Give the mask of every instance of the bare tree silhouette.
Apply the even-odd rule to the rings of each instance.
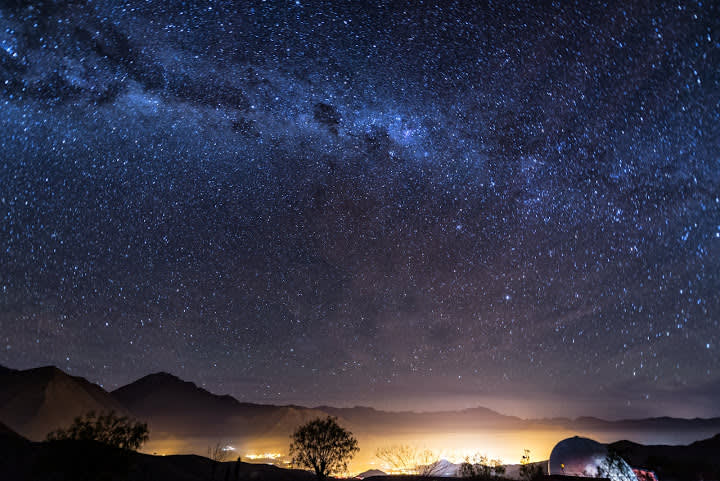
[[[423,477],[431,477],[439,474],[441,469],[439,457],[433,451],[428,449],[422,450],[409,445],[397,445],[379,448],[376,452],[376,457],[385,463],[397,474],[411,474]]]

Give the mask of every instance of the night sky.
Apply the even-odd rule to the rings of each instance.
[[[166,371],[245,401],[432,409],[479,405],[528,415],[589,414],[611,417],[661,414],[691,416],[720,415],[720,93],[720,10],[716,2],[516,2],[475,2],[245,1],[241,2],[73,1],[5,1],[0,10],[0,364],[19,369],[51,364],[112,389],[151,372]]]

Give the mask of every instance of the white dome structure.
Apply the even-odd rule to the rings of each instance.
[[[565,439],[556,444],[551,453],[548,465],[548,471],[550,475],[609,478],[613,481],[638,481],[631,467],[619,456],[610,454],[606,446],[591,439],[576,436]]]

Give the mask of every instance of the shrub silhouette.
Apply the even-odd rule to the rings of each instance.
[[[490,480],[506,473],[506,468],[499,459],[490,459],[485,455],[477,454],[471,457],[468,455],[458,469],[458,476],[464,478],[480,480]]]
[[[211,465],[211,480],[215,480],[215,474],[219,463],[221,464],[227,460],[230,455],[229,451],[225,448],[226,444],[222,442],[218,442],[213,446],[209,446],[207,450],[208,456],[206,456],[214,462]],[[226,478],[227,476],[227,468],[226,470]]]
[[[48,434],[47,441],[70,440],[95,441],[117,448],[135,451],[141,447],[149,438],[149,431],[146,423],[135,422],[126,416],[118,416],[113,412],[105,414],[96,415],[94,411],[90,411],[82,417],[76,417],[71,426],[65,429],[59,429]]]
[[[521,480],[528,481],[536,481],[543,478],[543,470],[541,466],[531,463],[530,450],[525,449],[522,457],[521,458],[521,466],[519,470],[519,473]]]
[[[439,457],[436,453],[429,449],[421,450],[413,446],[407,445],[395,445],[379,448],[376,452],[376,457],[384,463],[388,465],[395,474],[412,474],[422,478],[432,477],[439,475],[442,468]]]

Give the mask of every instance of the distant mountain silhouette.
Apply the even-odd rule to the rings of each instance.
[[[697,418],[691,419],[667,417],[660,417],[636,419],[628,419],[611,421],[586,416],[574,419],[564,418],[557,418],[534,421],[542,424],[568,428],[577,430],[600,431],[664,431],[671,432],[694,431],[701,429],[706,430],[710,429],[714,432],[720,432],[720,418]]]
[[[117,399],[131,412],[150,423],[151,432],[188,436],[245,437],[285,438],[299,425],[312,419],[329,415],[336,417],[351,430],[365,432],[395,430],[409,431],[439,428],[502,428],[523,427],[527,422],[516,417],[502,415],[489,409],[480,407],[458,411],[446,411],[425,413],[409,412],[386,412],[367,407],[339,408],[324,406],[312,408],[290,405],[283,406],[243,403],[228,395],[217,395],[168,373],[154,373],[113,391],[112,395]]]
[[[453,411],[423,412],[388,412],[366,407],[340,408],[321,406],[315,409],[346,420],[350,424],[367,429],[394,428],[405,430],[426,429],[430,428],[457,429],[481,428],[485,429],[500,428],[525,427],[528,421],[516,417],[503,415],[487,408],[480,407]]]
[[[183,380],[171,374],[161,372],[148,375],[112,392],[113,396],[132,412],[143,417],[156,414],[159,409],[168,415],[188,415],[188,412],[196,411],[201,407],[205,413],[215,416],[225,416],[234,412],[242,405],[236,399],[228,395],[215,395],[191,382]]]
[[[364,479],[369,478],[375,476],[386,476],[388,475],[384,472],[380,470],[376,469],[371,469],[356,475],[355,478],[360,479]]]
[[[151,439],[203,437],[214,439],[230,438],[235,440],[280,439],[284,445],[288,436],[297,426],[311,419],[331,415],[357,434],[383,435],[389,432],[405,434],[470,430],[535,429],[558,428],[575,431],[701,433],[698,437],[720,432],[720,418],[706,419],[679,419],[666,417],[635,420],[608,421],[592,417],[524,420],[513,416],[506,416],[482,407],[453,411],[429,412],[388,412],[366,407],[338,408],[326,406],[311,408],[291,405],[281,406],[240,402],[231,396],[214,394],[194,384],[167,373],[150,374],[110,393],[83,378],[71,376],[54,367],[45,367],[21,371],[0,367],[0,421],[9,428],[32,440],[42,440],[50,430],[69,425],[74,417],[92,410],[99,412],[114,410],[147,421],[150,425]]]
[[[112,392],[113,396],[132,413],[150,423],[151,432],[176,435],[198,436],[269,437],[287,437],[298,425],[325,414],[319,410],[296,406],[283,406],[243,403],[228,395],[217,395],[168,373],[154,373]]]
[[[113,410],[121,414],[127,414],[127,410],[112,396],[99,386],[79,377],[70,376],[56,367],[48,366],[26,370],[0,369],[0,422],[20,434],[32,440],[43,440],[49,431],[70,425],[74,418],[92,410],[97,412]]]

